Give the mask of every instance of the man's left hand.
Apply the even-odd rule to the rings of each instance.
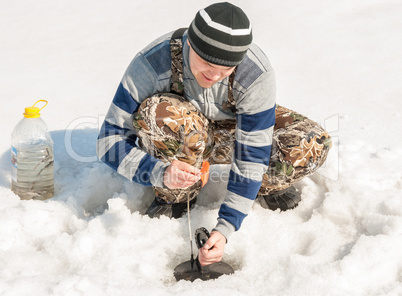
[[[202,266],[209,265],[216,262],[220,262],[222,258],[224,252],[224,248],[226,244],[226,239],[224,235],[217,231],[213,231],[210,237],[204,245],[203,247],[199,249],[199,254],[198,258],[200,263]]]

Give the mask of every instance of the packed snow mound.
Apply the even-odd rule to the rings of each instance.
[[[191,258],[186,216],[174,221],[167,218],[153,219],[143,215],[153,199],[152,189],[140,186],[124,178],[96,159],[95,147],[98,130],[126,67],[136,53],[159,35],[189,24],[201,6],[184,1],[143,3],[136,1],[79,1],[59,2],[40,0],[4,3],[0,12],[0,40],[0,95],[4,107],[0,107],[3,139],[0,144],[0,295],[39,295],[236,295],[402,295],[402,178],[401,87],[402,4],[397,1],[366,0],[326,2],[311,0],[301,2],[255,1],[245,5],[240,1],[233,2],[244,9],[252,21],[254,40],[267,54],[276,72],[279,104],[297,111],[321,123],[332,136],[334,143],[325,166],[296,185],[302,194],[302,201],[296,209],[284,212],[265,210],[257,200],[239,231],[232,235],[225,249],[224,260],[235,269],[235,273],[212,281],[176,282],[173,275],[174,267]],[[10,191],[10,160],[9,135],[22,116],[23,108],[33,104],[39,97],[48,100],[50,104],[42,111],[42,117],[48,125],[54,142],[55,174],[55,197],[46,201],[22,201]],[[219,207],[225,195],[229,166],[212,166],[210,182],[203,189],[191,214],[193,231],[200,226],[211,230],[215,225]],[[173,12],[181,16],[172,18],[165,15]]]

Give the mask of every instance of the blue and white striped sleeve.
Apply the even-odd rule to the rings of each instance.
[[[97,150],[98,158],[123,176],[145,186],[155,186],[162,187],[162,177],[164,170],[168,164],[166,164],[141,150],[138,146],[137,137],[136,133],[133,127],[133,114],[139,107],[141,101],[142,101],[157,91],[157,76],[153,70],[142,55],[138,55],[129,66],[117,90],[100,131],[97,143]]]
[[[214,229],[222,233],[227,239],[235,231],[239,229],[244,219],[248,214],[254,202],[262,183],[263,174],[267,171],[271,152],[272,138],[275,121],[275,79],[273,71],[269,71],[261,74],[249,88],[243,97],[236,102],[237,108],[237,121],[235,139],[235,151],[233,156],[227,189],[227,194],[219,211],[218,223]]]

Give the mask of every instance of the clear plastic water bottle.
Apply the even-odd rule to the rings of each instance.
[[[48,199],[54,196],[53,142],[47,129],[47,125],[40,117],[40,111],[47,105],[47,101],[43,100],[39,100],[31,107],[26,107],[23,119],[17,124],[12,133],[11,138],[11,152],[12,172],[11,189],[22,199],[27,200],[29,199],[42,200]],[[45,103],[43,107],[39,109],[35,105],[40,102]]]

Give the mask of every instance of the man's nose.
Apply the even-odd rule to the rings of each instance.
[[[210,78],[214,80],[218,79],[221,75],[221,74],[220,70],[216,69],[211,69],[209,70]]]

